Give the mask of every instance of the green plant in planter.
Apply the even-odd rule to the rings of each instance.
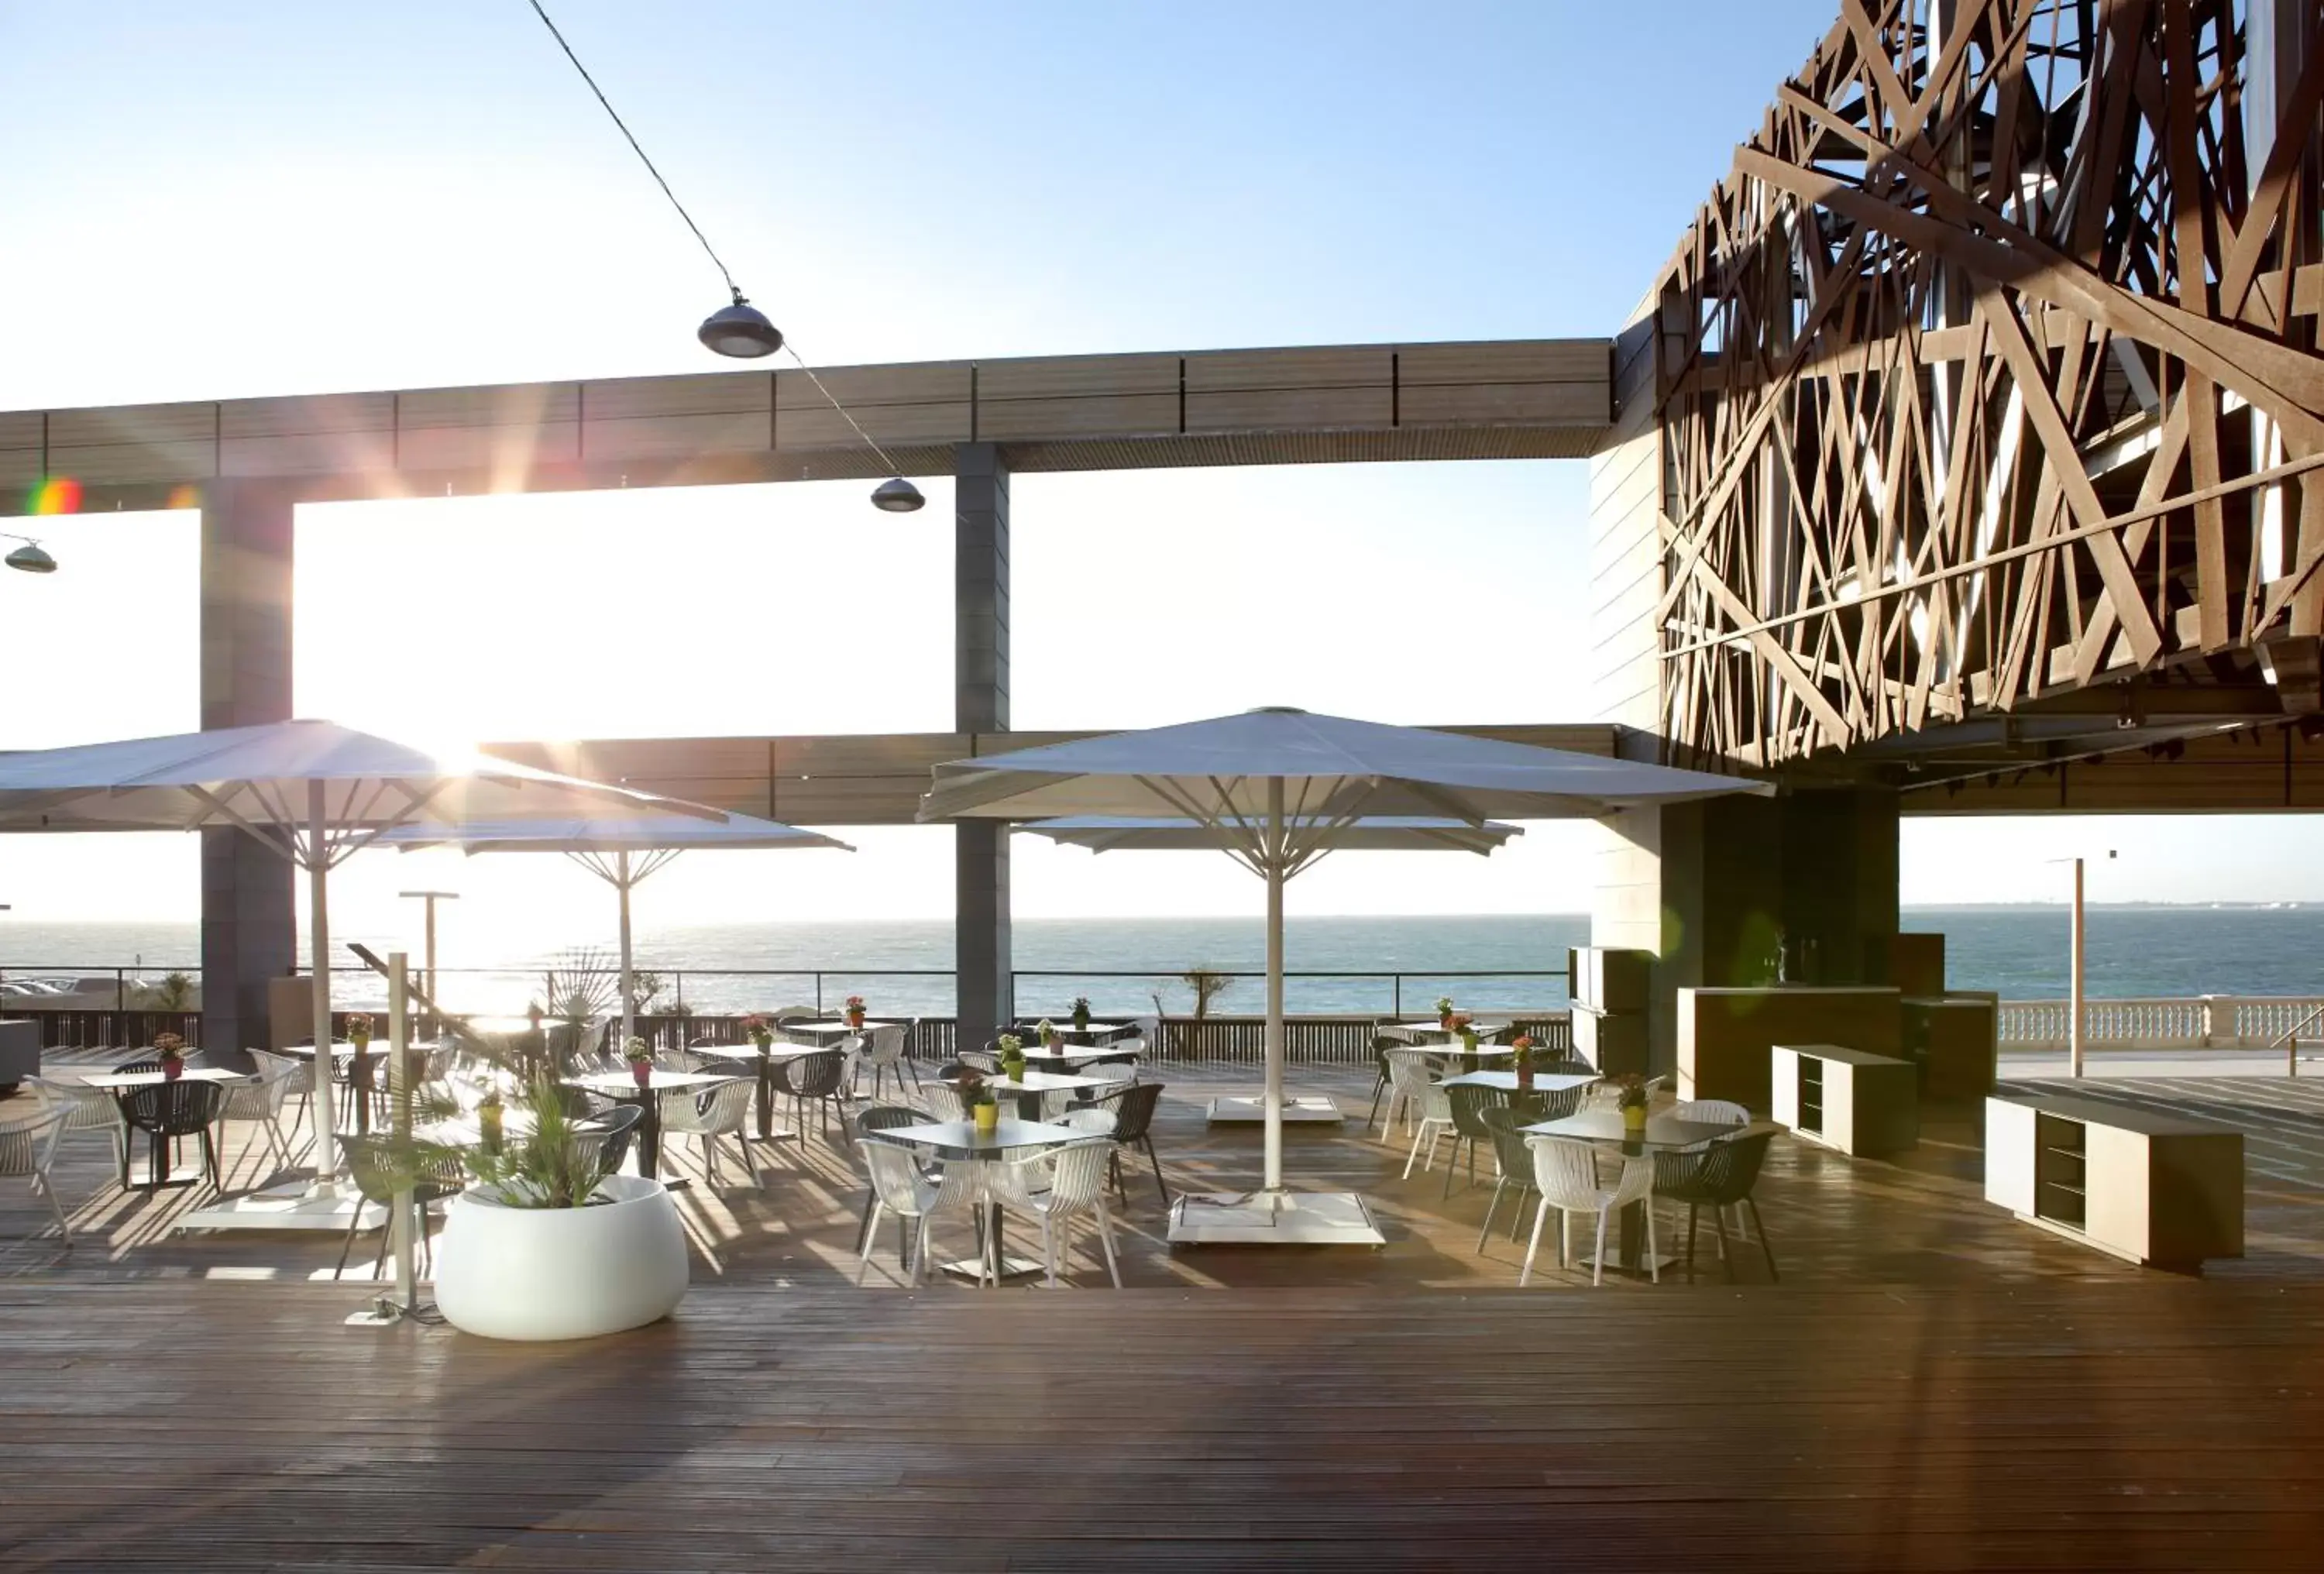
[[[1077,996],[1072,1001],[1070,1009],[1072,1020],[1076,1032],[1086,1032],[1092,1019],[1092,1011],[1089,1000],[1086,996]]]
[[[1022,1041],[1017,1035],[1001,1035],[997,1041],[998,1058],[1002,1073],[1010,1080],[1021,1082],[1026,1067]],[[982,1086],[981,1077],[978,1085]]]
[[[438,1180],[455,1162],[496,1201],[508,1207],[524,1209],[576,1209],[607,1201],[595,1194],[612,1169],[605,1160],[604,1141],[580,1130],[556,1082],[538,1080],[511,1101],[530,1115],[529,1130],[502,1131],[499,1118],[484,1118],[485,1139],[470,1144],[413,1137],[383,1138],[378,1157],[400,1184],[418,1185]],[[413,1095],[414,1114],[440,1118],[456,1112],[458,1105],[446,1092],[423,1092]],[[488,1094],[496,1113],[500,1095]]]

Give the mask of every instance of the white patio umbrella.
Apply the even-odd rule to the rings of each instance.
[[[388,830],[425,818],[471,820],[584,816],[610,810],[639,819],[724,820],[720,811],[469,753],[429,751],[318,720],[297,721],[0,755],[0,832],[195,830],[216,825],[235,825],[309,873],[316,1056],[314,1074],[318,1194],[330,1199],[337,1158],[329,1068],[330,962],[327,878],[329,870]],[[344,1228],[345,1219],[325,1207],[320,1220],[278,1218],[268,1228]]]
[[[1234,833],[1191,818],[1081,815],[1036,821],[1016,826],[1017,831],[1098,852],[1124,849],[1167,851],[1238,851]],[[1328,851],[1462,851],[1488,855],[1523,832],[1520,827],[1494,822],[1473,824],[1464,820],[1412,815],[1368,815],[1338,827],[1327,847],[1319,849],[1308,867]],[[1319,828],[1312,822],[1290,827],[1295,839]]]
[[[620,972],[623,1041],[633,1036],[635,1013],[631,892],[636,885],[685,851],[827,848],[853,851],[852,845],[818,833],[737,813],[717,820],[630,817],[577,817],[560,820],[466,822],[443,825],[412,824],[384,833],[378,842],[408,851],[451,845],[470,854],[505,851],[559,851],[613,886],[618,892]]]
[[[1235,715],[936,765],[918,816],[923,822],[971,816],[1038,821],[1071,816],[1188,819],[1211,829],[1233,857],[1267,880],[1268,979],[1264,1190],[1248,1201],[1181,1201],[1170,1232],[1173,1241],[1379,1242],[1382,1239],[1360,1196],[1287,1192],[1282,1183],[1283,980],[1283,884],[1374,815],[1452,818],[1480,829],[1491,815],[1519,819],[1585,817],[1736,793],[1770,794],[1773,786],[1711,774],[1270,707]]]

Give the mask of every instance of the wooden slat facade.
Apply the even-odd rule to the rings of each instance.
[[[842,478],[882,473],[852,431],[798,371],[734,371],[683,375],[0,413],[0,515],[25,511],[32,489],[49,476],[79,481],[86,511],[182,505],[217,478],[280,482],[309,501]],[[819,375],[908,473],[947,474],[957,444],[1002,442],[1017,472],[1336,462],[1578,456],[1591,453],[1613,416],[1607,341],[1571,339],[1040,357],[829,368]]]

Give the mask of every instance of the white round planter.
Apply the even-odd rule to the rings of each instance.
[[[580,1209],[511,1208],[483,1190],[469,1190],[450,1203],[435,1251],[436,1302],[447,1321],[466,1332],[511,1340],[558,1340],[608,1334],[650,1323],[669,1313],[686,1294],[690,1273],[680,1220],[660,1181],[617,1174],[602,1183],[599,1193],[615,1200]]]

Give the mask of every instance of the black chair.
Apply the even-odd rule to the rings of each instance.
[[[338,1139],[351,1175],[363,1201],[391,1207],[395,1195],[396,1171],[385,1156],[392,1139],[383,1135],[346,1135]],[[428,1203],[458,1193],[466,1185],[466,1176],[455,1155],[438,1155],[412,1184],[412,1195],[420,1225],[420,1254],[432,1265],[432,1243]],[[355,1235],[362,1225],[363,1208],[354,1209],[333,1278],[342,1278]],[[383,1266],[392,1231],[383,1227],[372,1272],[375,1278]]]
[[[872,1105],[858,1111],[853,1118],[859,1141],[873,1133],[927,1122],[929,1118],[923,1112],[908,1106]],[[867,1186],[867,1192],[859,1225],[858,1255],[862,1255],[870,1246],[868,1237],[877,1192]],[[906,1219],[898,1215],[899,1266],[908,1257],[908,1236]]]
[[[218,1153],[212,1131],[222,1111],[226,1089],[223,1084],[207,1080],[163,1082],[130,1090],[120,1101],[124,1119],[132,1129],[147,1132],[151,1144],[151,1164],[153,1168],[166,1168],[166,1146],[181,1137],[199,1135],[204,1164],[215,1189],[222,1189]],[[123,1184],[127,1187],[126,1142],[124,1146]],[[163,1182],[152,1177],[144,1190],[155,1190]]]
[[[158,1058],[143,1058],[121,1063],[112,1068],[114,1074],[137,1074],[161,1072],[164,1063]]]
[[[598,1154],[602,1172],[608,1174],[618,1173],[625,1162],[644,1113],[642,1108],[634,1104],[622,1104],[576,1121],[574,1129],[585,1137],[599,1137]]]
[[[1510,1237],[1514,1243],[1525,1220],[1525,1196],[1536,1191],[1534,1164],[1527,1140],[1520,1128],[1533,1113],[1507,1106],[1481,1108],[1476,1115],[1489,1134],[1497,1157],[1499,1175],[1480,1229],[1476,1253],[1481,1255],[1501,1198],[1511,1186],[1517,1189],[1517,1205]]]
[[[1725,1229],[1725,1209],[1738,1205],[1748,1208],[1773,1283],[1780,1280],[1765,1228],[1751,1193],[1766,1156],[1773,1133],[1764,1133],[1716,1140],[1702,1148],[1655,1153],[1655,1194],[1688,1206],[1686,1271],[1690,1283],[1693,1279],[1697,1213],[1702,1207],[1711,1208],[1727,1281],[1734,1280],[1733,1253]]]
[[[1412,1048],[1409,1039],[1377,1034],[1372,1040],[1371,1051],[1377,1072],[1370,1109],[1367,1119],[1367,1129],[1378,1118],[1380,1102],[1391,1085],[1392,1078],[1388,1054],[1391,1050]]]
[[[1581,1075],[1594,1077],[1600,1075],[1599,1069],[1585,1060],[1570,1054],[1546,1065],[1540,1065],[1536,1068],[1552,1074]]]
[[[791,1098],[794,1125],[802,1124],[801,1108],[803,1101],[813,1100],[819,1104],[819,1132],[827,1136],[831,1107],[844,1096],[843,1087],[846,1068],[846,1052],[838,1048],[794,1057],[773,1065],[770,1083],[775,1093]]]
[[[1164,1207],[1167,1210],[1171,1200],[1150,1135],[1150,1125],[1165,1084],[1157,1082],[1138,1082],[1101,1102],[1111,1105],[1116,1118],[1112,1138],[1115,1147],[1110,1164],[1114,1188],[1127,1206],[1120,1159],[1124,1148],[1142,1146],[1151,1164]]]
[[[1455,1083],[1444,1087],[1456,1143],[1450,1157],[1443,1195],[1448,1199],[1454,1174],[1459,1166],[1464,1145],[1467,1150],[1470,1183],[1474,1184],[1477,1145],[1492,1142],[1492,1132],[1480,1118],[1483,1109],[1509,1108],[1512,1093],[1501,1089],[1473,1084]]]

